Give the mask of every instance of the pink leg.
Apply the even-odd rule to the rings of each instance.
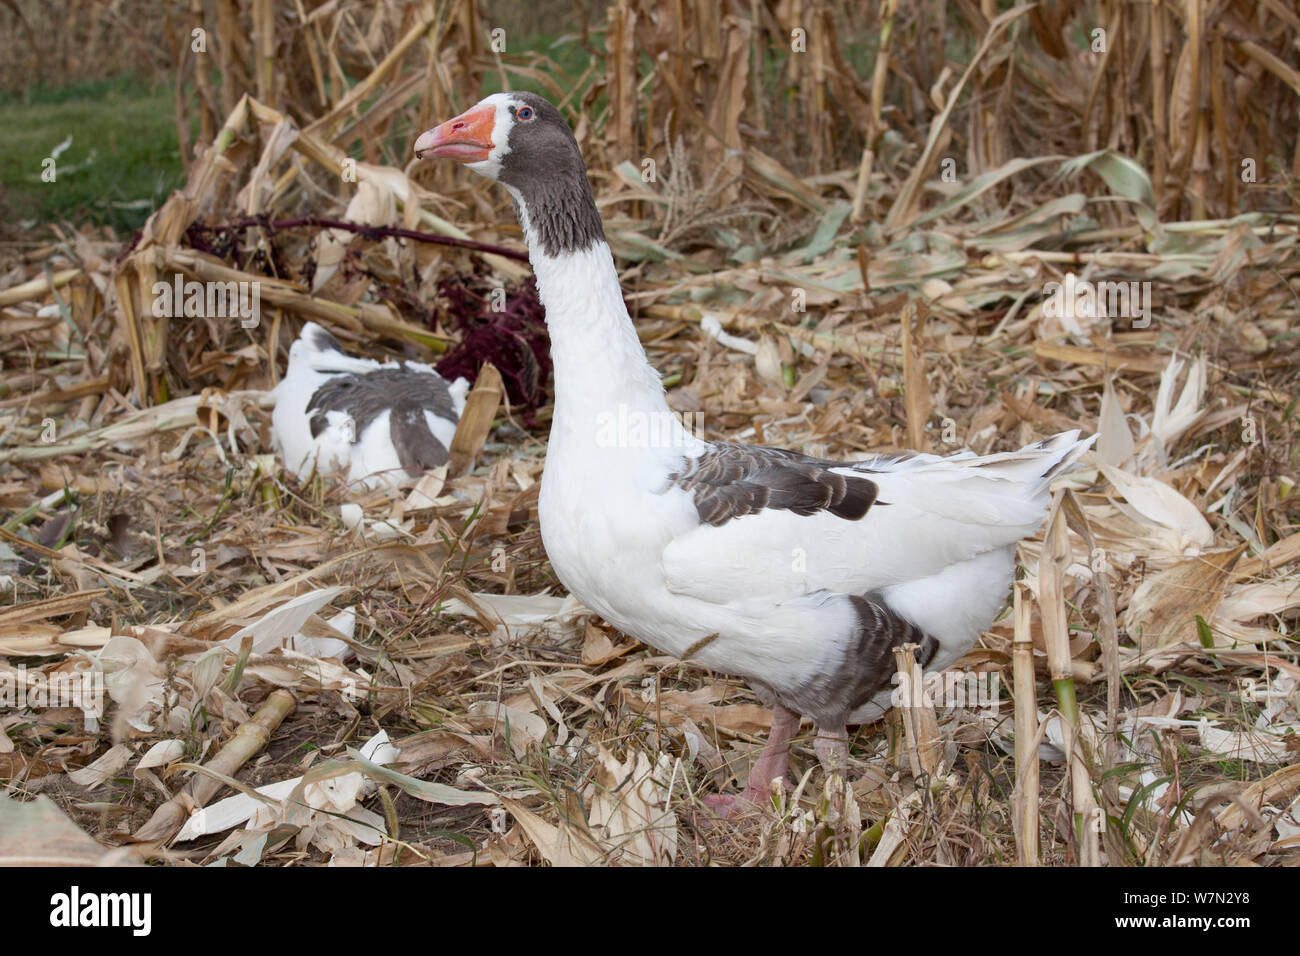
[[[727,817],[734,815],[750,805],[764,807],[769,805],[771,780],[786,777],[791,739],[798,732],[801,716],[777,703],[774,708],[772,723],[768,741],[760,756],[753,766],[746,789],[739,795],[722,794],[705,796],[701,800],[720,816]]]
[[[814,743],[814,749],[828,777],[836,772],[844,773],[847,769],[849,759],[848,736],[846,727],[839,727],[833,730],[819,728]]]

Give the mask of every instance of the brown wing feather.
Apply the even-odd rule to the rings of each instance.
[[[353,444],[358,443],[364,430],[385,410],[390,410],[390,437],[405,471],[414,477],[445,462],[448,457],[447,451],[432,433],[424,416],[426,409],[442,419],[454,420],[455,414],[448,386],[439,376],[404,366],[361,373],[340,374],[326,382],[314,393],[307,406],[309,425],[314,438],[328,425],[326,412],[343,411],[354,420]]]
[[[829,470],[844,465],[784,450],[720,442],[712,445],[703,455],[688,461],[686,469],[669,477],[671,482],[692,494],[701,521],[711,525],[721,525],[734,518],[758,513],[766,509],[788,510],[801,515],[810,515],[825,511],[848,520],[861,519],[876,501],[877,485],[867,478],[850,478]]]

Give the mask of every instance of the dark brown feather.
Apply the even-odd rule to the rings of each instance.
[[[447,461],[448,452],[429,429],[423,412],[430,411],[440,418],[455,420],[454,406],[446,383],[440,376],[404,366],[393,368],[382,368],[364,373],[344,373],[330,379],[314,393],[307,406],[312,437],[316,437],[329,425],[326,412],[337,411],[350,415],[353,423],[352,444],[359,442],[364,431],[386,410],[391,410],[389,422],[390,437],[405,471],[414,477]]]
[[[717,442],[701,456],[688,460],[683,470],[670,476],[670,483],[692,494],[701,521],[718,527],[734,518],[758,513],[766,509],[788,510],[801,515],[811,515],[824,511],[850,521],[862,518],[876,501],[878,486],[869,479],[848,477],[830,470],[845,465],[784,450],[722,442]]]
[[[896,667],[893,655],[894,649],[908,643],[917,644],[916,658],[922,668],[928,666],[939,649],[938,642],[893,610],[878,593],[845,596],[852,606],[856,617],[855,627],[844,646],[840,662],[801,686],[779,696],[785,706],[811,717],[821,726],[838,726],[847,722],[849,715],[891,684]]]

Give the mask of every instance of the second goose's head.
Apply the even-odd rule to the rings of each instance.
[[[550,257],[583,250],[604,239],[600,218],[586,176],[586,168],[577,141],[560,111],[546,99],[529,91],[492,94],[462,114],[420,135],[414,146],[416,157],[454,158],[481,175],[500,182],[511,192],[529,247],[538,247]]]

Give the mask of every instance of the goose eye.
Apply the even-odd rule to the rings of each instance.
[[[532,119],[534,115],[533,108],[525,106],[519,109],[516,114],[518,119],[522,121],[527,121]]]

